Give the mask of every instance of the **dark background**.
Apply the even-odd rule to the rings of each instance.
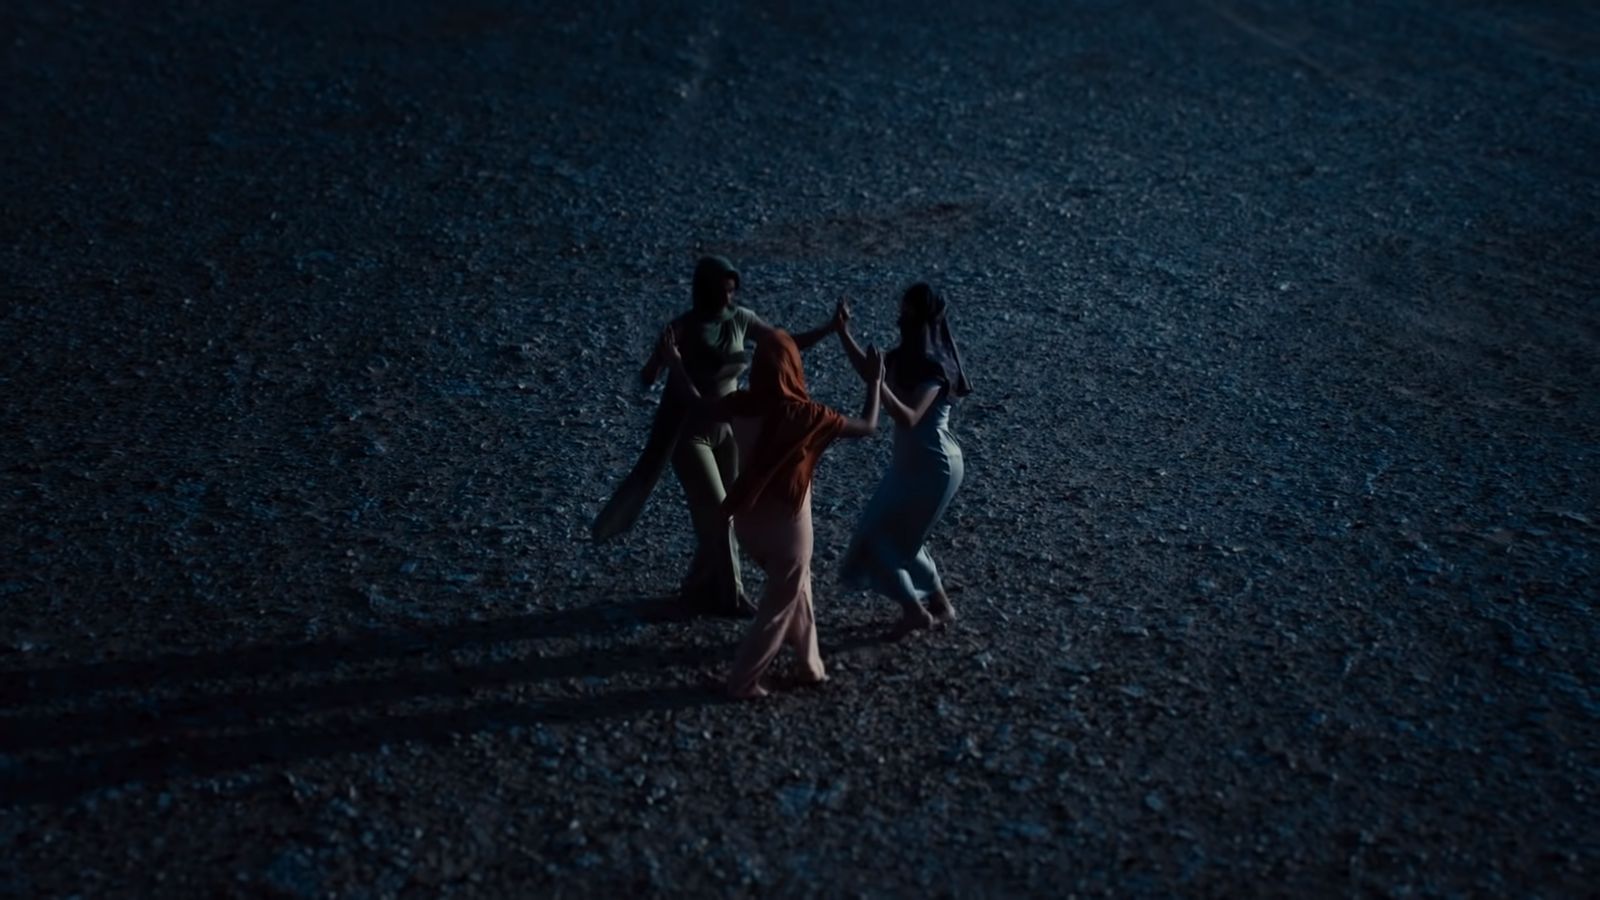
[[[1596,604],[1600,186],[1600,14],[1581,2],[983,3],[15,3],[0,11],[0,341],[0,894],[390,896],[660,893],[1580,894],[1595,882],[1600,723]],[[697,674],[728,659],[740,622],[642,623],[633,606],[674,587],[691,545],[677,484],[664,481],[636,531],[605,547],[587,543],[587,523],[641,446],[654,399],[632,383],[656,329],[685,305],[695,257],[726,252],[745,272],[742,301],[779,326],[812,327],[847,293],[863,340],[891,341],[897,291],[920,278],[944,288],[977,391],[956,414],[969,478],[933,543],[963,619],[953,631],[884,645],[889,603],[838,589],[833,564],[887,456],[888,437],[831,450],[816,484],[817,607],[831,684],[752,705],[722,704]],[[855,378],[830,342],[807,358],[815,396],[847,410],[860,401]]]

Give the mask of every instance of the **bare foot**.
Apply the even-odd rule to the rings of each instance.
[[[889,640],[899,640],[908,636],[916,631],[928,629],[933,625],[934,619],[920,604],[912,604],[905,607],[902,617],[891,628],[888,634]]]
[[[780,679],[775,681],[775,686],[781,689],[801,689],[819,686],[828,681],[829,677],[825,674],[814,674],[798,671],[792,671]]]
[[[759,684],[757,684],[747,691],[737,692],[731,689],[727,689],[727,695],[731,698],[737,700],[751,700],[763,698],[769,696],[770,692]]]
[[[701,682],[704,687],[715,692],[736,700],[749,700],[762,698],[768,696],[770,692],[758,681],[750,686],[749,690],[737,691],[729,684],[728,677],[711,670],[701,670]]]
[[[956,612],[948,597],[941,592],[934,595],[929,605],[929,611],[935,627],[943,628],[953,623],[957,617]]]

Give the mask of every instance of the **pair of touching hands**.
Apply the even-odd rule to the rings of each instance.
[[[885,356],[875,344],[869,345],[864,353],[849,332],[849,324],[851,317],[848,298],[841,298],[837,303],[834,313],[827,327],[839,336],[841,342],[852,365],[860,376],[871,385],[881,385],[885,377],[884,366]]]
[[[881,384],[885,376],[885,364],[883,352],[875,345],[870,345],[865,352],[865,365],[857,368],[860,375],[871,385]],[[676,333],[670,324],[663,330],[658,343],[660,358],[670,366],[681,366],[682,360],[676,341]],[[851,316],[847,299],[840,299],[826,328],[842,335],[847,335],[849,321]]]

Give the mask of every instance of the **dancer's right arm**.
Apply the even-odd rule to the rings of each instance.
[[[665,362],[662,356],[660,341],[658,341],[640,372],[641,385],[648,388],[654,384]],[[673,326],[669,325],[667,329],[670,333]]]
[[[833,321],[835,330],[839,337],[840,343],[853,368],[863,380],[868,379],[871,373],[866,352],[862,349],[848,330],[850,315],[847,299],[841,298],[837,304]]]
[[[897,423],[907,428],[915,427],[932,406],[940,391],[938,382],[930,381],[914,389],[903,398],[887,383],[882,388],[884,411]]]
[[[669,370],[668,390],[677,390],[701,414],[717,420],[724,420],[729,416],[723,404],[724,398],[705,398],[687,372],[676,344],[676,336],[673,328],[669,326],[663,331],[656,352]]]
[[[668,390],[679,390],[691,403],[698,404],[702,401],[702,396],[684,366],[681,355],[676,344],[676,335],[673,327],[670,325],[661,333],[653,359],[659,358],[669,370]]]
[[[884,363],[882,353],[874,346],[863,355],[865,365],[868,367],[867,392],[861,418],[847,418],[841,433],[841,437],[869,437],[874,435],[878,428],[880,397],[881,388],[884,375]]]

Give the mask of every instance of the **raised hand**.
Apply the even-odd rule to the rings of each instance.
[[[847,298],[840,298],[837,303],[831,324],[837,332],[846,330],[851,316]]]
[[[885,377],[885,360],[882,351],[875,345],[870,345],[867,351],[866,358],[868,381],[872,384],[881,384]]]

